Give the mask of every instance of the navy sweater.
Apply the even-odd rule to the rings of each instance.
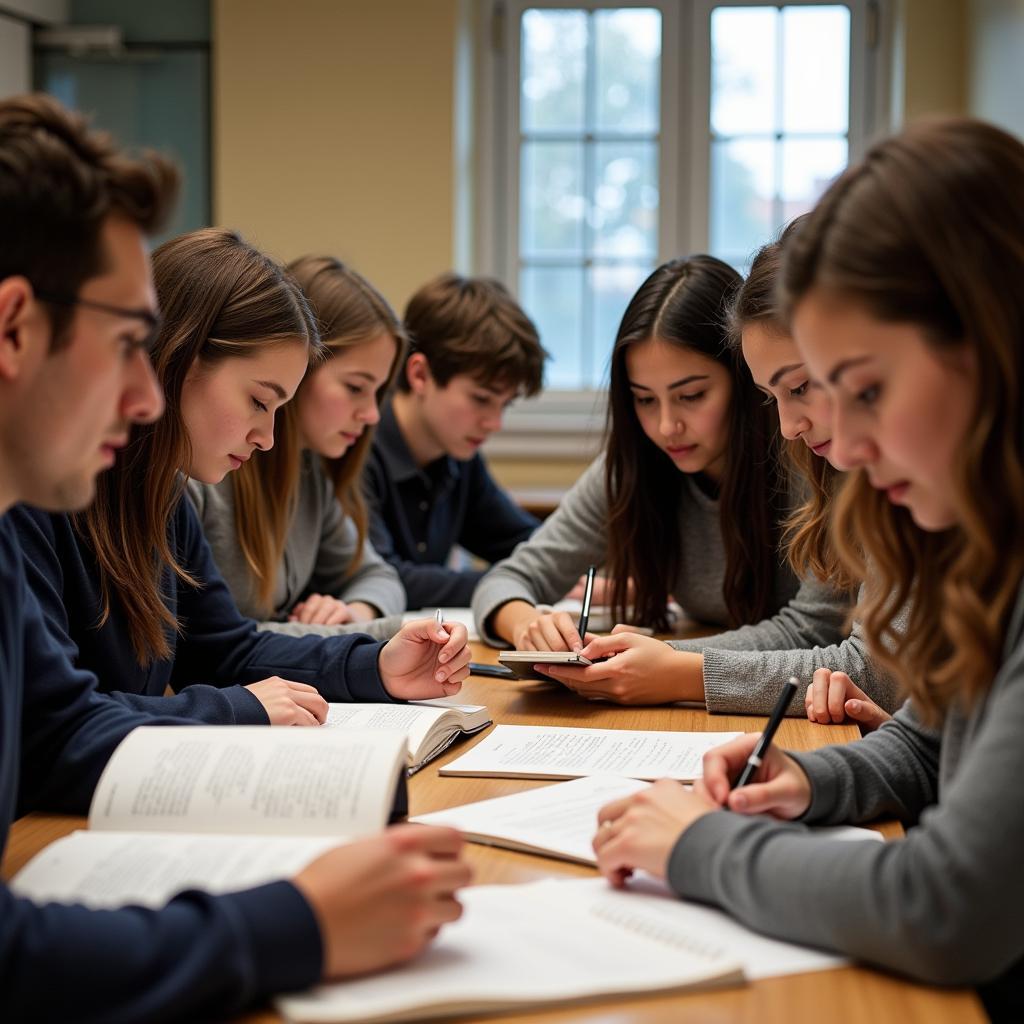
[[[0,885],[0,1020],[152,1021],[222,1017],[274,992],[305,987],[317,980],[323,960],[319,932],[311,909],[291,883],[279,882],[219,898],[195,892],[183,893],[159,911],[132,908],[99,912],[72,905],[37,905],[13,895],[6,885]],[[26,576],[11,521],[0,515],[0,854],[18,808],[84,813],[104,765],[121,738],[140,724],[186,724],[177,719],[153,719],[96,693],[92,676],[73,667],[60,643],[50,635]]]
[[[166,570],[162,587],[167,605],[184,626],[181,635],[168,630],[172,657],[140,667],[131,644],[124,612],[115,596],[108,620],[99,627],[103,604],[96,559],[89,544],[77,533],[69,517],[17,505],[8,514],[24,554],[25,570],[50,632],[73,663],[97,676],[97,688],[136,710],[181,716],[213,724],[268,724],[268,715],[246,685],[274,675],[315,686],[328,701],[391,701],[376,668],[381,644],[359,633],[330,637],[294,637],[258,631],[255,621],[242,617],[214,562],[192,504],[184,497],[178,504],[168,527],[170,547],[180,565],[203,585],[195,589]],[[176,696],[162,696],[169,685]]]
[[[415,609],[436,605],[468,606],[475,588],[486,569],[451,569],[446,563],[455,544],[490,564],[508,557],[517,545],[529,538],[540,522],[515,504],[493,479],[480,453],[463,462],[444,455],[422,469],[415,462],[389,403],[384,406],[364,471],[363,484],[370,512],[369,536],[374,549],[398,571],[406,591],[408,608]]]

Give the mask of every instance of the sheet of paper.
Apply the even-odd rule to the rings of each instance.
[[[418,816],[410,820],[426,824],[446,825],[476,836],[501,839],[586,863],[597,863],[590,843],[597,829],[597,812],[607,803],[646,788],[650,783],[616,776],[590,776]]]
[[[702,756],[709,750],[742,734],[733,732],[690,733],[566,728],[562,727],[497,725],[485,738],[459,758],[439,770],[442,775],[572,778],[591,775],[616,775],[649,780],[668,777],[690,782],[702,775]]]
[[[679,900],[664,883],[644,874],[633,880],[623,894],[646,897],[645,913],[652,922],[663,922],[665,926],[680,930],[685,934],[697,936],[709,947],[740,961],[745,976],[750,980],[836,968],[849,964],[849,959],[807,947],[770,938],[753,931],[717,909]],[[603,878],[573,880],[568,884],[577,885],[583,894],[589,886],[595,893],[609,885]],[[552,879],[534,883],[538,889],[556,884]]]
[[[295,835],[362,835],[383,827],[390,813],[399,766],[405,766],[407,746],[405,733],[228,726],[144,727],[135,730],[119,745],[101,777],[90,808],[90,828],[125,831],[196,832]]]
[[[53,843],[29,862],[10,883],[13,892],[37,902],[81,903],[92,908],[110,908],[132,904],[158,908],[176,894],[192,887],[215,893],[235,891],[292,876],[321,853],[343,841],[337,837],[279,837],[77,831]]]
[[[420,957],[396,969],[277,1000],[288,1019],[299,1021],[359,1021],[420,1019],[439,1012],[466,1013],[594,996],[647,991],[740,980],[734,956],[651,910],[664,899],[616,892],[604,884],[583,890],[575,882],[557,881],[531,884],[471,887],[460,894],[466,911],[460,920],[443,928],[437,940]]]

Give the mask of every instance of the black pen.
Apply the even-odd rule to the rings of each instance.
[[[748,759],[733,788],[739,788],[749,783],[760,767],[775,734],[799,686],[796,676],[791,676],[789,680],[785,683],[765,728]]]
[[[594,565],[590,565],[587,571],[586,581],[584,594],[578,630],[581,641],[585,646],[586,643],[586,633],[590,611],[596,569]]]

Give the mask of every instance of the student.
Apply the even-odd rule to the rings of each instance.
[[[176,191],[175,169],[161,158],[129,159],[50,98],[35,96],[0,100],[0,706],[0,853],[16,815],[37,809],[83,814],[108,756],[125,735],[140,724],[180,722],[140,714],[97,694],[90,674],[75,669],[48,631],[24,573],[19,548],[6,512],[15,501],[30,501],[51,509],[80,509],[93,497],[95,476],[114,457],[110,445],[130,423],[154,420],[163,404],[146,351],[156,312],[144,237],[161,223]],[[195,891],[180,894],[161,910],[92,911],[76,905],[35,905],[0,885],[0,1015],[6,1020],[117,1020],[222,1019],[276,993],[395,964],[422,949],[440,925],[460,914],[453,893],[469,879],[457,835],[447,830],[407,826],[327,852],[292,879],[218,897]]]
[[[635,868],[664,876],[683,897],[719,905],[759,931],[846,954],[926,982],[977,986],[994,1019],[1024,1020],[1024,873],[1024,806],[1018,788],[1024,765],[1024,612],[1024,439],[1020,396],[1024,383],[1024,146],[1010,135],[978,121],[926,122],[876,146],[832,185],[786,250],[783,280],[794,336],[813,379],[823,384],[833,404],[831,458],[850,473],[838,500],[833,540],[850,571],[868,579],[859,614],[873,653],[911,697],[886,725],[854,744],[791,756],[772,746],[752,785],[730,791],[730,784],[753,748],[754,733],[706,756],[703,782],[691,794],[671,782],[602,809],[596,844],[601,870],[617,885]],[[884,844],[832,842],[766,816],[812,823],[863,822],[890,815],[916,825],[902,839]],[[904,628],[893,629],[895,614],[910,602]]]
[[[849,596],[811,577],[801,583],[779,555],[780,535],[791,508],[777,454],[777,427],[738,355],[728,348],[724,312],[741,278],[732,268],[711,256],[699,255],[662,264],[642,285],[625,312],[612,352],[606,453],[589,468],[531,540],[484,577],[473,599],[474,616],[488,642],[549,651],[582,647],[573,618],[566,613],[544,614],[535,606],[559,599],[589,563],[605,564],[614,583],[611,603],[617,617],[665,631],[667,595],[671,593],[692,618],[736,630],[700,643],[746,650],[810,648],[839,642]],[[718,675],[696,650],[678,651],[661,641],[631,633],[591,641],[583,653],[614,658],[589,669],[549,668],[548,674],[586,696],[641,703],[705,699],[710,710],[763,710],[774,701],[775,678]]]
[[[154,276],[163,319],[153,345],[153,359],[168,408],[160,421],[118,431],[112,444],[128,446],[124,457],[100,479],[96,502],[76,517],[22,508],[11,512],[31,580],[49,624],[78,665],[97,674],[100,688],[135,708],[223,723],[316,725],[326,717],[326,701],[385,701],[442,696],[456,692],[469,669],[466,628],[452,624],[444,644],[432,619],[409,623],[383,648],[366,635],[294,638],[257,630],[256,622],[241,617],[214,563],[191,502],[184,496],[184,476],[215,484],[258,451],[272,447],[274,412],[292,396],[307,368],[311,347],[319,344],[314,321],[299,287],[274,263],[228,230],[204,229],[165,243],[154,253]]]
[[[287,268],[306,295],[318,322],[327,358],[308,369],[295,397],[276,419],[274,448],[253,458],[218,484],[191,480],[188,487],[216,563],[242,614],[262,620],[260,628],[296,635],[365,631],[386,640],[400,629],[406,596],[396,570],[379,556],[367,537],[367,510],[359,481],[379,415],[379,403],[392,381],[405,345],[405,331],[385,300],[364,278],[332,257],[305,256]]]
[[[489,563],[505,557],[538,526],[536,519],[518,507],[494,481],[479,450],[486,438],[501,428],[503,413],[516,397],[537,395],[541,388],[545,354],[533,324],[501,283],[485,278],[464,278],[449,272],[423,286],[410,300],[404,315],[413,346],[398,377],[396,394],[384,408],[367,467],[365,485],[371,512],[370,537],[377,551],[399,571],[411,609],[436,605],[467,606],[484,570],[451,568],[447,564],[455,544]]]
[[[740,349],[756,386],[777,410],[780,432],[787,443],[785,454],[787,465],[809,492],[805,501],[788,520],[784,536],[789,563],[800,577],[812,573],[820,580],[842,581],[852,587],[830,539],[828,525],[833,499],[843,476],[830,462],[831,420],[828,399],[823,388],[811,381],[805,364],[783,320],[776,295],[783,247],[806,218],[802,216],[789,224],[778,240],[763,246],[753,258],[748,276],[739,289],[729,309],[730,344]],[[810,681],[802,700],[810,721],[837,722],[850,718],[870,730],[886,720],[899,701],[895,680],[867,656],[861,626],[855,622],[851,635],[834,647],[804,651],[741,652],[704,650],[704,674],[758,676],[777,682],[792,675]]]

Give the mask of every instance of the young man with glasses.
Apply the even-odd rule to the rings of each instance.
[[[92,675],[76,670],[49,633],[26,581],[22,558],[5,512],[18,501],[52,510],[79,510],[93,498],[96,475],[113,462],[133,423],[152,421],[164,408],[146,349],[157,315],[145,237],[162,222],[175,193],[176,175],[169,163],[154,156],[132,161],[49,98],[38,96],[0,100],[0,853],[15,816],[37,808],[83,814],[105,763],[118,742],[137,725],[183,722],[138,714],[96,692]],[[178,896],[161,910],[92,911],[80,906],[35,905],[0,885],[0,1019],[156,1020],[224,1016],[274,992],[304,987],[320,979],[379,969],[413,955],[461,911],[453,893],[469,879],[456,832],[406,826],[328,852],[291,879],[219,897],[193,891]]]

